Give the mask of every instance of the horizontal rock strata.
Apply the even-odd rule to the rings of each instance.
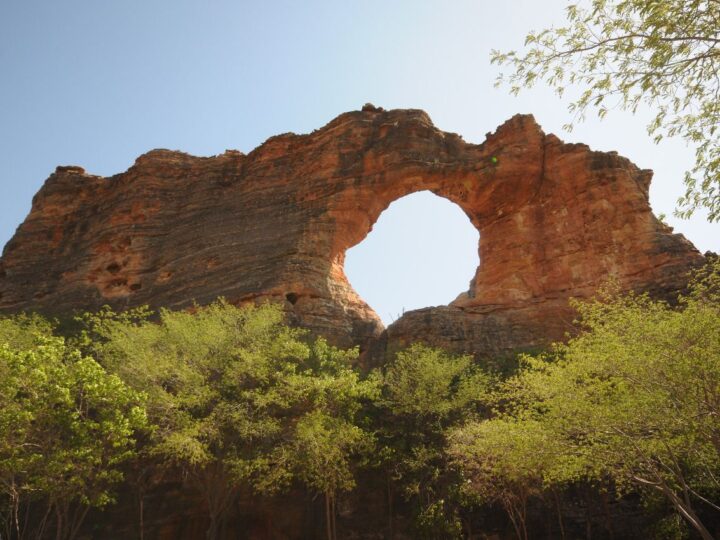
[[[0,311],[38,310],[53,314],[110,305],[118,309],[145,304],[175,308],[208,303],[220,295],[235,303],[263,300],[281,301],[293,320],[341,345],[361,344],[362,349],[396,347],[419,339],[483,357],[541,345],[563,336],[574,320],[568,298],[590,296],[611,274],[624,289],[649,290],[659,295],[671,295],[686,284],[686,272],[704,260],[694,247],[653,216],[647,198],[652,173],[615,154],[596,152],[581,144],[566,144],[553,135],[545,135],[531,115],[513,116],[479,145],[465,143],[460,136],[436,129],[427,114],[419,110],[384,110],[369,106],[360,111],[345,113],[310,135],[285,134],[273,137],[247,155],[233,151],[205,159],[174,151],[154,150],[140,157],[127,172],[108,178],[90,175],[78,167],[58,167],[35,197],[30,214],[5,248],[0,263]],[[480,233],[480,264],[468,290],[450,305],[408,312],[386,331],[374,311],[354,292],[343,271],[345,251],[364,239],[381,213],[396,199],[426,189],[459,205]]]

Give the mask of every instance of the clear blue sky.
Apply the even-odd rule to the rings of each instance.
[[[462,134],[467,141],[477,142],[515,112],[533,113],[547,132],[554,132],[567,140],[584,142],[599,150],[615,150],[656,173],[650,199],[656,212],[670,215],[682,188],[682,172],[692,164],[692,151],[679,140],[653,145],[645,131],[647,114],[632,115],[616,112],[603,122],[590,120],[568,135],[560,129],[568,120],[566,105],[542,87],[514,98],[492,85],[498,70],[489,64],[489,49],[521,48],[526,31],[562,22],[563,0],[350,1],[320,1],[142,0],[0,0],[0,246],[5,244],[29,210],[31,198],[57,164],[77,164],[94,174],[109,175],[126,170],[140,154],[157,147],[178,149],[198,155],[214,155],[232,147],[247,152],[275,133],[312,131],[344,111],[360,108],[367,101],[386,108],[424,108],[440,128]],[[471,232],[452,232],[464,224],[454,208],[419,195],[392,205],[366,242],[349,254],[346,271],[360,293],[387,321],[405,309],[447,302],[466,288],[477,260],[477,246]],[[432,253],[428,242],[404,257],[404,267],[392,261],[392,241],[400,232],[424,231],[421,224],[459,239],[460,258],[452,264],[449,254]],[[707,224],[701,215],[690,221],[668,220],[702,250],[720,251],[718,225]],[[451,266],[465,277],[449,279]],[[388,282],[394,274],[401,283]],[[428,259],[410,259],[414,253]]]

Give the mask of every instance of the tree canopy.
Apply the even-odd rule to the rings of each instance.
[[[682,298],[680,310],[645,296],[606,294],[591,302],[577,305],[585,331],[564,345],[557,345],[551,353],[524,359],[524,370],[504,383],[496,396],[496,418],[482,422],[474,422],[454,431],[451,453],[468,475],[471,489],[487,497],[500,497],[510,512],[521,519],[524,501],[532,492],[577,482],[610,480],[617,491],[652,490],[662,495],[703,538],[712,538],[701,518],[700,510],[719,509],[715,495],[720,487],[717,475],[720,466],[720,264],[718,260],[695,279],[689,296]]]
[[[677,215],[688,217],[697,209],[707,209],[710,222],[720,220],[720,59],[720,2],[713,0],[589,0],[566,7],[567,25],[529,33],[525,41],[526,49],[523,53],[492,51],[492,62],[511,67],[514,71],[498,79],[499,83],[508,83],[513,94],[542,80],[554,88],[561,97],[572,84],[584,87],[584,91],[568,106],[575,117],[566,127],[583,118],[588,109],[595,109],[602,119],[613,107],[636,111],[640,104],[648,104],[655,115],[647,129],[657,142],[666,136],[680,136],[696,148],[696,164],[685,176],[686,191],[678,202]]]
[[[462,503],[459,499],[458,475],[448,461],[447,448],[447,435],[450,429],[479,416],[493,380],[487,373],[474,364],[472,357],[452,355],[442,350],[418,343],[396,353],[381,372],[380,376],[382,393],[377,401],[378,415],[378,437],[381,450],[381,461],[387,475],[389,507],[392,515],[392,499],[396,489],[411,505],[415,514],[416,538],[456,538],[460,533],[461,526],[457,511]]]
[[[374,381],[363,381],[351,364],[358,354],[356,349],[344,351],[330,346],[323,339],[309,340],[305,332],[284,325],[282,309],[274,305],[236,307],[221,300],[192,312],[160,311],[157,323],[147,319],[146,311],[117,314],[107,311],[83,318],[88,329],[83,340],[105,366],[134,388],[147,394],[148,415],[155,428],[145,451],[164,465],[181,470],[205,498],[211,521],[208,539],[221,534],[224,519],[243,486],[263,494],[278,493],[299,482],[326,495],[329,538],[335,538],[334,494],[354,487],[354,464],[373,447],[373,436],[355,421],[363,400],[372,398],[376,392]]]
[[[0,318],[0,517],[4,538],[40,537],[54,526],[57,540],[74,538],[89,508],[111,504],[121,480],[137,494],[142,538],[143,495],[152,488],[162,492],[164,482],[181,480],[203,497],[209,523],[207,538],[222,536],[225,518],[241,516],[240,493],[267,498],[291,489],[323,497],[327,540],[338,538],[337,498],[356,488],[359,470],[369,472],[362,488],[385,490],[389,537],[403,528],[417,538],[471,538],[473,522],[498,532],[514,527],[517,537],[527,539],[536,530],[538,509],[556,508],[559,523],[541,525],[548,534],[577,528],[577,518],[563,519],[562,498],[578,488],[590,497],[650,493],[664,502],[663,517],[671,506],[702,538],[711,539],[709,514],[720,509],[720,260],[710,260],[675,306],[634,294],[620,294],[611,284],[594,300],[578,303],[580,333],[543,354],[521,356],[521,370],[508,375],[490,374],[468,356],[459,356],[418,343],[389,356],[382,368],[363,374],[357,367],[358,350],[341,350],[284,323],[281,307],[269,305],[236,307],[222,300],[184,312],[135,310],[118,314],[107,309],[81,317],[81,330],[69,338],[58,337],[54,324],[36,315]],[[510,522],[484,521],[499,505],[506,510]]]
[[[0,321],[0,493],[10,502],[5,520],[7,537],[35,536],[41,539],[49,519],[54,521],[55,539],[73,539],[78,532],[90,507],[103,507],[114,500],[114,490],[124,477],[120,466],[135,456],[135,433],[147,426],[142,394],[131,389],[115,375],[109,374],[93,359],[68,346],[62,338],[52,336],[50,324],[38,317],[21,316]],[[34,520],[29,519],[30,503],[47,508]]]

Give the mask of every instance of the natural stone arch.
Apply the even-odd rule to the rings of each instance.
[[[60,167],[35,197],[31,213],[4,250],[0,265],[0,311],[34,308],[55,313],[75,308],[94,309],[108,303],[119,308],[148,303],[176,308],[211,301],[220,294],[237,303],[267,299],[283,302],[292,319],[342,345],[360,344],[382,350],[385,339],[394,347],[418,339],[483,356],[534,346],[563,337],[573,317],[567,299],[592,294],[608,275],[616,275],[622,288],[647,290],[666,296],[684,287],[686,271],[704,260],[692,245],[653,217],[647,200],[651,173],[612,153],[593,152],[585,145],[565,144],[553,135],[545,135],[531,116],[514,116],[478,145],[465,143],[458,135],[437,130],[424,112],[416,110],[385,111],[368,107],[342,115],[310,135],[287,134],[273,137],[247,155],[232,151],[207,159],[159,149],[140,157],[127,172],[107,179],[89,175],[78,167]],[[344,276],[342,261],[346,249],[363,239],[373,222],[394,199],[426,189],[459,205],[480,232],[480,265],[467,296],[446,307],[409,312],[384,333],[376,315],[352,289]]]
[[[574,317],[566,302],[571,296],[590,296],[609,275],[616,275],[626,288],[671,288],[682,281],[683,270],[701,259],[684,238],[673,234],[652,216],[647,199],[651,171],[641,170],[617,155],[593,152],[583,145],[566,145],[552,135],[546,136],[530,116],[518,116],[507,122],[479,146],[464,144],[457,136],[436,131],[422,112],[412,112],[415,128],[403,132],[402,141],[392,153],[372,147],[363,153],[359,172],[363,175],[351,187],[337,191],[329,200],[324,218],[332,223],[330,287],[339,303],[351,307],[357,301],[359,318],[370,318],[365,305],[350,288],[341,272],[344,250],[363,239],[378,216],[394,200],[424,188],[459,205],[480,232],[480,264],[467,296],[452,303],[448,308],[434,308],[407,315],[388,334],[402,343],[425,337],[445,346],[460,346],[475,353],[530,347],[564,335]],[[392,113],[376,113],[385,119],[378,134],[386,141],[399,126]],[[424,146],[432,148],[423,155],[416,151]]]

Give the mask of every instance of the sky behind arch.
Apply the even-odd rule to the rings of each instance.
[[[345,272],[353,288],[376,312],[387,326],[407,311],[424,307],[447,304],[467,290],[479,264],[479,233],[468,217],[458,205],[429,191],[419,191],[396,200],[382,213],[366,238],[357,245],[346,251]]]
[[[4,245],[27,214],[34,194],[57,165],[80,165],[91,173],[107,176],[127,170],[137,156],[153,148],[177,149],[196,155],[215,155],[229,148],[248,152],[274,134],[285,132],[308,133],[340,114],[369,102],[385,108],[420,108],[426,110],[440,129],[461,134],[466,141],[477,143],[514,113],[532,113],[547,133],[556,133],[566,141],[583,142],[598,150],[615,150],[642,167],[656,170],[650,200],[656,213],[662,213],[702,251],[720,251],[718,224],[708,224],[700,213],[691,221],[678,221],[671,216],[677,197],[683,193],[682,175],[693,163],[693,150],[677,139],[654,145],[646,133],[647,110],[634,115],[613,110],[602,123],[592,118],[567,135],[561,128],[569,120],[566,105],[542,85],[515,98],[492,86],[498,70],[488,62],[491,49],[521,48],[527,31],[562,23],[566,1],[413,0],[346,2],[331,1],[141,0],[106,2],[83,0],[5,0],[0,3],[0,245]],[[407,219],[423,219],[422,208],[407,209]],[[403,306],[377,307],[379,312],[397,313]],[[383,259],[368,263],[378,269]]]

